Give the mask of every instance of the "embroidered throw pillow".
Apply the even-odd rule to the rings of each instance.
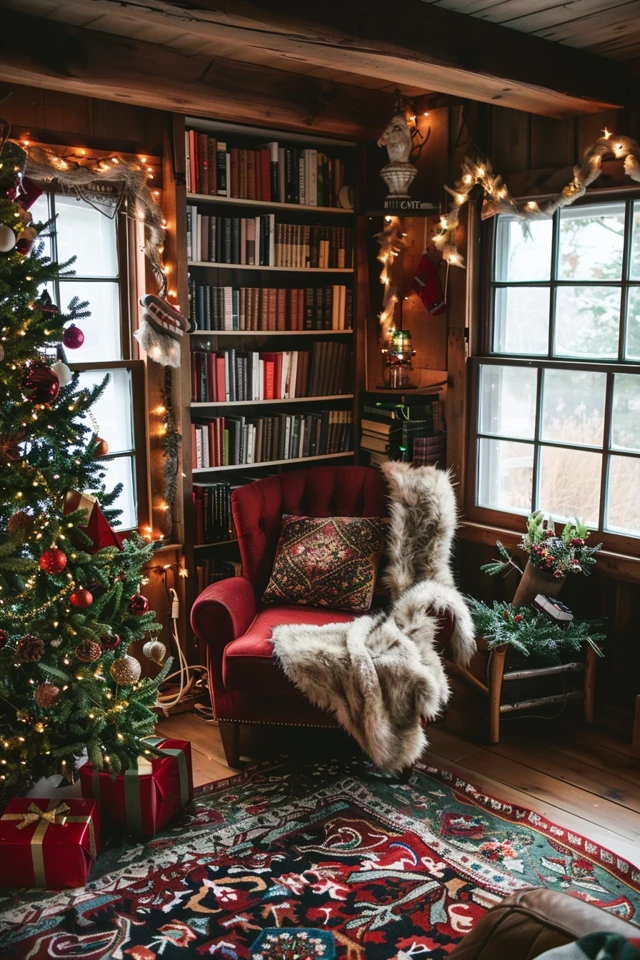
[[[387,522],[384,518],[317,518],[283,515],[282,530],[270,580],[262,599],[265,604],[280,604],[289,603],[361,612],[366,612],[371,606],[378,564],[382,553]]]

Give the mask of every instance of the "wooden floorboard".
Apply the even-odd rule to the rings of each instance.
[[[427,733],[430,744],[424,759],[457,774],[488,794],[529,808],[552,821],[599,843],[640,866],[640,761],[632,759],[627,743],[606,732],[571,722],[562,724],[505,725],[500,744],[490,746],[484,739],[451,732],[445,724],[429,725]],[[242,753],[259,760],[285,753],[306,758],[339,752],[349,745],[347,738],[333,730],[315,738],[310,732],[290,728],[253,725],[243,728]],[[197,715],[185,713],[161,720],[157,727],[159,734],[187,739],[192,743],[195,784],[199,785],[229,777],[238,771],[227,766],[217,726],[203,722]]]

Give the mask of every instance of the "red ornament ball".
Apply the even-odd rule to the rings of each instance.
[[[7,634],[5,630],[4,629],[0,629],[0,650],[5,645],[7,638]]]
[[[79,609],[89,608],[93,602],[93,597],[90,591],[83,588],[78,588],[72,592],[69,599],[72,606]]]
[[[108,454],[109,448],[107,442],[99,436],[96,440],[94,450],[94,457],[98,458],[106,456]]]
[[[131,613],[137,616],[141,616],[148,612],[149,608],[149,602],[146,597],[138,593],[133,596],[130,601],[129,608]]]
[[[92,663],[99,659],[102,654],[102,650],[101,645],[91,640],[83,640],[75,649],[75,655],[82,663]]]
[[[52,547],[41,554],[39,560],[39,565],[42,570],[50,574],[56,574],[62,572],[65,568],[67,564],[67,556],[62,550],[56,547]]]
[[[24,662],[36,662],[40,660],[45,652],[45,645],[42,639],[32,635],[24,635],[17,644],[16,652],[20,660]]]
[[[103,649],[110,650],[117,648],[120,644],[121,641],[119,635],[114,634],[112,635],[104,635],[100,641]]]
[[[84,334],[81,329],[74,324],[72,324],[66,328],[63,334],[63,345],[69,349],[76,349],[82,346],[84,339]]]
[[[57,398],[60,388],[59,380],[50,367],[42,363],[35,363],[30,366],[24,381],[24,391],[29,401],[33,404],[49,404]]]
[[[49,682],[44,682],[37,687],[34,694],[34,698],[37,705],[43,709],[48,709],[55,705],[61,693],[60,688]]]
[[[29,535],[33,528],[34,522],[33,517],[24,511],[18,511],[10,517],[7,524],[7,530],[11,536],[15,536],[19,534]]]

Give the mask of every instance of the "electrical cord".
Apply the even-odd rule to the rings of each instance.
[[[177,593],[174,588],[169,588],[171,603],[171,632],[175,647],[179,668],[165,679],[165,683],[175,677],[179,677],[178,693],[158,693],[156,705],[166,711],[180,703],[192,690],[197,681],[195,674],[200,673],[207,677],[207,668],[202,665],[189,665],[183,650],[177,626],[180,612],[179,599]]]

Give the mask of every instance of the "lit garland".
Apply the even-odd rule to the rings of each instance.
[[[453,199],[450,210],[442,216],[434,238],[434,244],[448,264],[464,268],[464,262],[458,250],[455,238],[461,208],[468,202],[471,191],[478,185],[482,188],[484,199],[482,210],[483,219],[499,214],[508,214],[521,221],[526,230],[527,222],[552,216],[557,210],[569,206],[584,195],[587,189],[600,175],[602,161],[607,158],[624,159],[624,173],[635,181],[640,183],[640,145],[635,139],[624,136],[614,136],[605,128],[601,137],[585,151],[581,164],[574,167],[573,178],[558,195],[541,203],[534,201],[516,201],[500,175],[495,175],[489,160],[476,162],[467,157],[462,164],[462,175],[453,189],[444,186]]]
[[[392,265],[395,259],[404,249],[406,245],[400,219],[400,217],[387,215],[384,219],[384,226],[382,232],[376,235],[380,248],[377,258],[383,265],[380,275],[380,280],[384,287],[382,311],[379,315],[382,342],[388,340],[394,330],[395,307],[398,302],[398,294],[392,278]]]

